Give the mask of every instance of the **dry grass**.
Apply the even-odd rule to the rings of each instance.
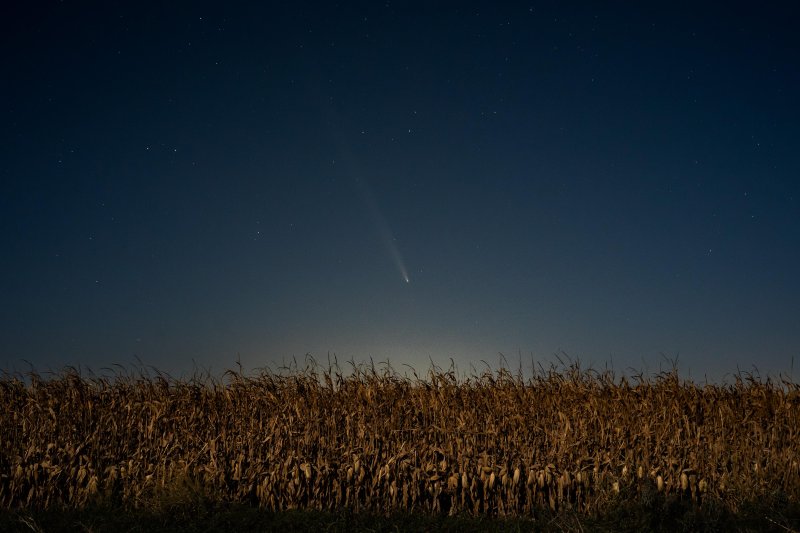
[[[160,374],[122,373],[106,378],[82,377],[73,369],[45,380],[35,373],[0,378],[0,506],[7,508],[79,508],[101,500],[133,508],[159,506],[166,510],[223,502],[243,503],[273,510],[305,509],[381,513],[423,511],[431,514],[534,517],[542,513],[565,512],[588,517],[602,515],[623,499],[647,505],[656,500],[690,503],[695,507],[721,506],[735,513],[747,502],[770,499],[798,503],[800,495],[800,393],[795,383],[763,381],[740,375],[732,385],[698,385],[680,380],[674,371],[648,378],[616,379],[611,372],[582,371],[577,365],[543,371],[527,380],[504,369],[461,378],[453,371],[431,370],[425,378],[400,376],[392,368],[354,365],[346,375],[336,366],[320,369],[313,361],[304,369],[250,376],[228,371],[221,381],[205,377],[179,381]]]

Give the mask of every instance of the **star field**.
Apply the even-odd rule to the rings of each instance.
[[[777,6],[609,6],[544,3],[428,3],[221,5],[203,2],[117,6],[61,2],[19,7],[1,23],[3,57],[0,222],[0,368],[51,368],[143,363],[181,374],[197,365],[223,371],[239,358],[246,367],[275,366],[306,355],[411,364],[419,369],[453,360],[462,370],[505,359],[528,368],[562,353],[592,365],[655,371],[669,357],[694,378],[721,379],[740,368],[774,374],[790,371],[800,351],[800,208],[798,39],[788,8]]]

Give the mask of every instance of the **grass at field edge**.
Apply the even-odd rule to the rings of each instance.
[[[719,506],[710,505],[700,508],[675,500],[663,499],[648,505],[619,500],[603,517],[589,517],[570,511],[556,513],[542,512],[534,518],[495,518],[464,516],[438,516],[419,513],[397,513],[387,516],[346,511],[332,512],[305,510],[274,512],[238,504],[213,504],[209,502],[197,502],[193,505],[165,506],[135,510],[103,505],[80,509],[44,510],[0,510],[0,531],[36,533],[69,531],[82,532],[176,532],[203,531],[212,532],[277,531],[284,533],[307,531],[352,532],[442,531],[447,532],[508,532],[595,531],[599,532],[694,531],[755,531],[800,532],[800,505],[789,502],[745,502],[735,514]]]

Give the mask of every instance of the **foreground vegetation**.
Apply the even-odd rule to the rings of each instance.
[[[0,529],[47,530],[50,521],[91,529],[157,530],[162,529],[227,529],[273,529],[388,530],[400,529],[517,530],[581,529],[726,530],[800,530],[800,386],[788,381],[777,382],[739,375],[732,385],[700,385],[680,380],[676,372],[618,380],[611,372],[582,371],[577,365],[542,370],[528,380],[505,369],[464,377],[434,367],[425,377],[403,377],[389,367],[351,365],[346,374],[337,365],[321,368],[311,361],[306,368],[248,376],[230,371],[220,381],[204,377],[177,381],[157,372],[84,377],[73,369],[45,379],[34,373],[0,377],[0,508]]]
[[[491,517],[462,514],[450,516],[405,512],[378,514],[366,512],[354,513],[346,509],[334,511],[300,510],[274,511],[242,504],[224,504],[191,498],[178,503],[171,497],[137,509],[107,505],[92,504],[78,508],[0,510],[0,531],[21,533],[58,531],[91,532],[140,532],[145,533],[187,531],[230,532],[255,531],[279,531],[283,532],[320,531],[348,533],[357,532],[437,531],[454,532],[553,532],[557,531],[636,532],[657,531],[670,532],[795,531],[800,520],[800,507],[782,502],[770,501],[748,502],[735,514],[718,506],[699,506],[687,501],[659,496],[645,505],[619,499],[609,512],[600,516],[589,516],[573,510],[563,510],[553,513],[544,511],[533,517]]]

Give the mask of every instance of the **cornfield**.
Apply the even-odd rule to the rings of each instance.
[[[345,374],[337,366],[321,368],[312,362],[305,369],[251,375],[230,371],[217,381],[208,377],[179,380],[160,374],[122,372],[110,377],[84,377],[73,369],[45,379],[35,373],[3,376],[0,381],[0,504],[7,509],[80,507],[102,499],[135,508],[156,494],[177,493],[188,485],[214,501],[243,503],[273,510],[306,509],[378,512],[410,511],[491,516],[528,516],[567,509],[589,514],[602,512],[615,498],[650,499],[666,495],[701,506],[715,500],[734,510],[739,503],[776,495],[796,503],[800,494],[800,393],[796,384],[739,376],[732,385],[697,384],[680,380],[675,370],[651,377],[615,378],[612,372],[582,371],[577,365],[538,372],[528,380],[503,368],[465,377],[433,367],[424,378],[402,376],[389,367],[353,364]]]

